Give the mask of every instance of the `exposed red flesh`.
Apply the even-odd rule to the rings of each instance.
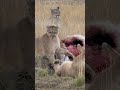
[[[80,54],[80,50],[76,49],[78,48],[73,46],[74,45],[69,45],[67,48],[69,51],[70,52],[76,57]]]

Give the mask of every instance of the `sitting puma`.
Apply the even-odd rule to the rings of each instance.
[[[36,56],[40,56],[41,57],[40,62],[41,65],[39,65],[43,68],[47,68],[46,66],[46,58],[50,59],[48,60],[47,61],[48,61],[47,64],[49,62],[50,67],[49,68],[52,68],[53,71],[53,62],[55,61],[55,57],[54,57],[56,49],[59,48],[60,48],[60,41],[58,35],[58,29],[59,31],[58,26],[47,26],[47,32],[39,39],[37,39],[39,40],[35,42],[36,48],[35,52]]]

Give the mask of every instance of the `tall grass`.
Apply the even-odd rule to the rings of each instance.
[[[55,8],[59,6],[61,11],[61,22],[62,24],[59,31],[59,35],[60,39],[61,39],[68,35],[78,34],[85,35],[85,6],[84,4],[78,5],[73,5],[57,4],[53,4],[55,5],[50,4],[46,5],[42,5],[40,2],[40,0],[36,0],[35,11],[35,38],[38,38],[42,36],[46,31],[46,27],[48,20],[50,17],[50,8]],[[45,85],[50,87],[47,87],[48,88],[50,89],[52,87],[52,90],[53,90],[53,88],[58,87],[56,88],[67,89],[71,90],[76,87],[75,86],[79,86],[83,85],[84,81],[84,80],[80,78],[76,78],[74,82],[72,78],[68,79],[66,78],[68,77],[63,78],[59,78],[54,76],[50,77],[49,76],[46,71],[47,70],[44,70],[40,68],[36,69],[37,72],[36,73],[36,81],[39,81],[35,83],[39,85],[35,86],[38,88],[40,87],[41,89],[41,87],[45,89],[46,87],[44,86],[46,83],[46,78],[48,82],[49,81],[47,85]],[[39,59],[37,56],[38,59],[36,59],[36,68],[39,60]],[[54,82],[55,84],[53,87]],[[50,86],[48,85],[52,85]],[[81,88],[80,90],[82,90]],[[74,84],[74,87],[73,85]]]
[[[62,25],[61,25],[59,33],[59,37],[62,38],[66,36],[67,35],[77,34],[81,34],[84,35],[85,33],[85,25],[84,27],[85,23],[85,6],[84,4],[78,5],[73,5],[57,4],[53,4],[43,5],[39,2],[41,1],[39,0],[36,1],[35,14],[35,18],[36,22],[35,20],[36,24],[35,29],[36,38],[41,37],[41,35],[43,35],[46,31],[46,27],[48,20],[50,17],[50,8],[55,8],[59,6],[61,11],[61,21]]]

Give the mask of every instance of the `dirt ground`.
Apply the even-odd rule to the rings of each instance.
[[[40,62],[40,57],[37,57],[36,55],[36,61],[35,59],[36,64],[35,67],[36,65],[35,72],[35,90],[85,90],[85,86],[83,85],[85,85],[85,81],[84,80],[86,79],[80,79],[78,82],[78,79],[74,79],[70,77],[59,77],[55,75],[56,74],[50,76],[49,74],[48,76],[48,72],[47,69],[43,69],[40,67],[40,63],[39,60]]]
[[[36,87],[35,90],[85,90],[84,84],[80,86],[75,86],[74,81],[74,79],[69,77],[59,77],[55,75],[51,76],[48,75],[44,76],[39,76],[38,70],[39,72],[40,68],[38,68],[37,67],[36,72],[35,87]]]

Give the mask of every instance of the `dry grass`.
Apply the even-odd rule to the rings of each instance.
[[[36,72],[35,85],[36,90],[84,90],[85,85],[84,82],[84,78],[72,79],[74,78],[68,77],[59,77],[55,75],[51,76],[50,77],[47,73],[45,74],[46,69],[45,71],[44,68],[42,71],[41,68],[36,68]]]
[[[40,2],[40,0],[37,0],[36,3],[35,13],[36,19],[35,18],[36,22],[36,28],[35,30],[36,38],[39,37],[45,33],[46,29],[47,21],[48,23],[48,18],[50,18],[50,8],[55,8],[59,6],[61,11],[61,20],[62,24],[60,29],[59,36],[61,38],[67,36],[65,35],[80,34],[85,35],[85,6],[84,4],[78,5],[70,5],[58,4],[54,4],[42,5]]]
[[[84,77],[79,77],[74,79],[70,77],[59,77],[55,75],[50,76],[47,71],[47,69],[44,69],[40,68],[37,64],[39,63],[36,63],[35,74],[35,86],[36,90],[84,90],[85,88],[84,84],[85,86],[85,81]],[[39,57],[36,57],[36,62],[40,61]]]
[[[67,35],[80,34],[85,35],[85,6],[84,4],[78,5],[72,5],[58,4],[52,4],[44,5],[40,3],[40,0],[36,0],[35,13],[36,26],[35,27],[35,38],[38,38],[42,36],[46,31],[46,27],[48,20],[50,17],[50,8],[55,8],[59,6],[61,11],[61,18],[62,24],[60,28],[59,35],[60,38],[64,38]],[[49,76],[46,72],[46,70],[42,70],[42,69],[38,67],[40,65],[37,65],[39,61],[38,60],[40,59],[36,59],[36,73],[35,71],[36,76],[35,81],[36,79],[36,90],[83,90],[85,89],[83,84],[84,82],[80,80],[75,79],[67,77],[63,77],[61,78],[54,75],[53,76]],[[79,86],[79,85],[83,85],[81,86]]]

